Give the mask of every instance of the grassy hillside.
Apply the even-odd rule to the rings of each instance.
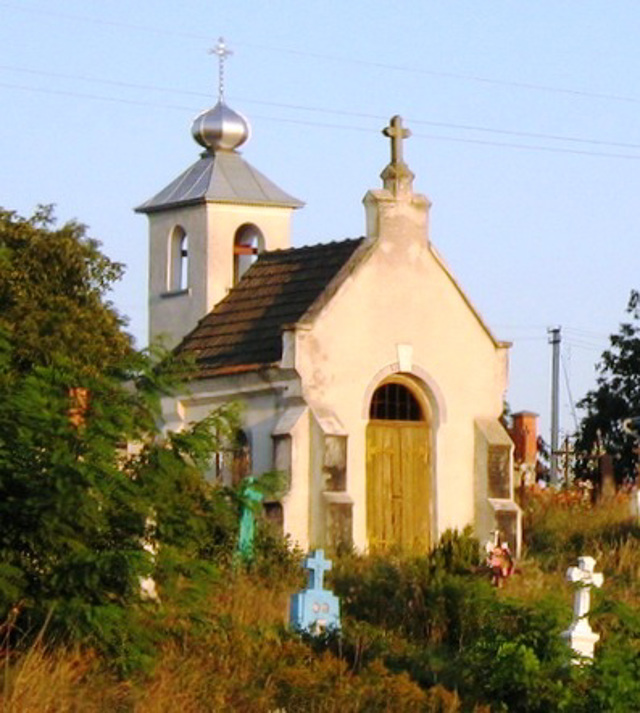
[[[447,533],[434,553],[427,557],[345,555],[336,559],[327,582],[342,599],[343,635],[313,639],[292,633],[286,626],[289,595],[303,584],[299,554],[262,532],[258,558],[249,571],[220,563],[198,576],[190,572],[169,589],[158,578],[163,602],[138,607],[120,650],[104,652],[58,646],[43,633],[40,642],[24,651],[4,645],[2,704],[5,711],[135,711],[139,713],[209,711],[404,711],[520,711],[631,712],[640,710],[640,526],[630,520],[625,496],[594,508],[574,495],[530,494],[525,517],[526,549],[515,573],[500,590],[492,587],[480,562],[480,546],[466,533]],[[591,626],[602,635],[594,664],[581,667],[569,665],[569,653],[558,635],[571,621],[572,592],[563,575],[581,554],[593,555],[605,577],[603,589],[595,594]],[[4,625],[4,641],[16,639],[9,620]]]

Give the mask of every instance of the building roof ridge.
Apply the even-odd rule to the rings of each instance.
[[[333,240],[326,242],[320,242],[312,244],[299,246],[294,246],[287,248],[281,248],[263,252],[259,255],[259,259],[268,255],[283,255],[281,254],[325,249],[332,246],[340,246],[360,242],[364,240],[364,235],[356,238],[348,238]]]

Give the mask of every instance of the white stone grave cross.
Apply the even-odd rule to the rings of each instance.
[[[577,585],[574,597],[574,604],[573,621],[567,630],[561,635],[569,644],[576,654],[574,661],[578,662],[585,658],[594,658],[594,648],[600,636],[591,629],[587,616],[590,609],[590,594],[592,586],[601,587],[603,582],[603,573],[595,573],[595,558],[588,556],[578,557],[578,566],[571,567],[567,570],[566,577],[568,581]]]

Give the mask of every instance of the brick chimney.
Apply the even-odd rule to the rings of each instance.
[[[517,464],[535,466],[537,459],[538,450],[537,445],[537,424],[538,414],[527,411],[523,411],[512,414],[512,426],[510,430],[510,435],[515,445],[514,454],[514,459]]]

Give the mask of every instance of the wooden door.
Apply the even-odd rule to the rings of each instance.
[[[372,420],[367,427],[367,531],[369,544],[372,549],[388,548],[395,546],[405,550],[424,551],[430,547],[430,449],[428,424],[424,421],[380,421]]]

